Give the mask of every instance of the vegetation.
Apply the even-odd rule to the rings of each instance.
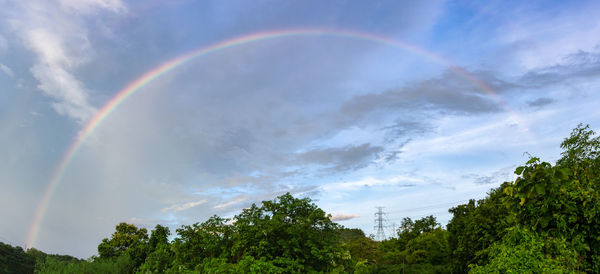
[[[98,245],[98,256],[85,261],[66,256],[48,255],[33,249],[25,251],[18,247],[0,244],[0,272],[5,273],[169,273],[294,273],[300,272],[339,273],[557,273],[600,272],[600,192],[600,140],[588,126],[579,125],[562,144],[562,157],[553,165],[533,157],[514,171],[519,177],[490,191],[485,199],[470,202],[449,209],[453,215],[445,230],[432,215],[416,220],[405,218],[395,236],[387,240],[378,242],[366,236],[362,230],[344,228],[335,223],[308,198],[299,199],[287,194],[259,205],[253,205],[231,219],[214,216],[202,223],[177,228],[175,240],[169,240],[170,230],[158,224],[149,234],[146,229],[123,223],[117,225],[114,233]]]
[[[37,269],[42,268],[46,261],[61,265],[65,264],[82,262],[80,260],[71,256],[64,255],[46,254],[34,248],[31,248],[25,251],[20,247],[14,247],[0,242],[0,273],[32,273]]]
[[[26,253],[21,247],[13,247],[4,243],[0,243],[0,273],[22,273],[33,272],[35,264],[35,258]]]

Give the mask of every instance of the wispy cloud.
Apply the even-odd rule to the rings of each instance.
[[[408,187],[413,187],[420,183],[424,183],[423,179],[406,176],[395,176],[387,178],[377,178],[369,176],[358,180],[352,181],[331,183],[322,185],[321,187],[324,191],[331,192],[347,191],[356,190],[361,188],[378,187],[393,187],[393,186],[401,188]]]
[[[468,80],[464,76],[453,71],[449,70],[439,77],[429,79],[408,84],[402,88],[394,89],[380,93],[371,93],[358,96],[346,102],[340,111],[346,119],[354,119],[363,118],[376,112],[384,112],[399,111],[403,113],[422,113],[433,110],[437,112],[467,114],[476,114],[500,111],[499,103],[478,86]],[[474,77],[491,87],[496,92],[501,93],[517,87],[514,83],[503,80],[491,72],[487,71],[470,72]],[[419,126],[413,123],[411,127]]]
[[[15,76],[14,72],[10,68],[5,65],[0,63],[0,70],[8,76],[12,78]]]
[[[579,51],[565,56],[560,63],[549,66],[542,67],[531,70],[526,73],[521,77],[520,81],[530,86],[538,88],[543,88],[561,83],[585,80],[592,78],[597,78],[600,73],[600,48],[596,48],[596,51]]]
[[[90,92],[76,75],[76,71],[78,67],[90,61],[93,51],[88,35],[88,30],[85,23],[84,16],[97,11],[108,10],[114,12],[120,12],[126,9],[120,1],[100,0],[74,1],[62,0],[59,5],[46,1],[32,1],[22,2],[17,6],[22,11],[17,15],[7,13],[6,18],[14,32],[18,34],[26,47],[34,53],[37,59],[30,69],[34,77],[38,82],[38,87],[45,95],[54,99],[53,106],[58,113],[68,116],[80,122],[84,122],[96,112],[96,108],[90,104],[89,99]]]
[[[162,209],[161,211],[164,212],[177,212],[189,209],[206,203],[208,201],[206,200],[198,200],[200,201],[191,202],[183,204],[176,204]]]
[[[539,107],[537,108],[543,107],[550,104],[554,103],[555,101],[554,99],[545,97],[542,97],[528,102],[528,105],[531,107]]]
[[[85,13],[91,13],[96,12],[103,9],[118,13],[127,11],[127,8],[124,3],[120,0],[60,0],[60,4],[67,9],[71,9],[78,12]]]
[[[297,154],[296,158],[299,163],[309,165],[314,164],[325,167],[326,170],[336,172],[355,170],[366,166],[373,160],[379,157],[378,155],[384,150],[383,147],[370,145],[372,144],[365,143],[360,145],[329,148],[320,148],[312,149],[302,153]]]
[[[239,198],[232,201],[216,205],[215,207],[214,205],[214,209],[225,209],[237,204],[238,204],[247,200],[246,196],[241,198]]]
[[[513,171],[516,165],[512,165],[500,169],[489,174],[484,175],[478,174],[473,174],[463,175],[461,178],[474,180],[472,182],[479,185],[494,184],[498,185],[504,182],[515,180],[516,176]]]
[[[355,214],[336,213],[333,214],[332,213],[330,219],[333,221],[343,221],[352,219],[361,217],[359,216],[361,215]]]

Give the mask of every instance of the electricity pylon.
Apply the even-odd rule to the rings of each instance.
[[[376,218],[375,219],[376,226],[375,224],[375,229],[377,229],[375,240],[380,241],[385,240],[386,238],[384,230],[385,226],[386,228],[385,222],[387,221],[385,217],[386,213],[384,212],[383,211],[383,207],[375,207],[379,210],[375,213]]]

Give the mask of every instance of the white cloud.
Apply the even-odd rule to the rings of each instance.
[[[94,12],[98,10],[98,8],[103,9],[109,10],[116,13],[123,12],[127,10],[125,5],[119,0],[60,0],[60,4],[65,8],[72,9],[78,12],[85,13],[90,13]]]
[[[20,36],[25,46],[35,54],[37,59],[30,69],[33,75],[38,82],[38,87],[45,95],[54,99],[53,106],[58,113],[66,115],[83,123],[97,111],[90,103],[88,98],[90,92],[75,74],[78,67],[90,61],[93,55],[93,50],[88,37],[88,32],[83,15],[87,15],[94,11],[108,10],[114,12],[120,12],[126,9],[120,1],[99,0],[77,1],[64,1],[60,2],[62,8],[57,8],[56,4],[45,1],[29,1],[17,4],[21,11],[17,13],[7,14],[6,20],[16,34]],[[3,48],[0,38],[0,50]]]
[[[406,176],[395,176],[388,178],[382,179],[369,176],[358,180],[346,182],[338,182],[334,183],[326,184],[321,187],[323,191],[330,192],[334,192],[355,190],[361,188],[366,187],[389,186],[395,185],[409,187],[413,186],[417,183],[424,183],[423,179]]]
[[[207,202],[207,200],[198,200],[200,201],[186,203],[180,205],[176,204],[169,207],[165,208],[162,209],[162,212],[169,212],[167,211],[177,212],[189,209],[203,204]]]
[[[7,76],[11,77],[11,78],[15,76],[14,72],[10,68],[5,65],[0,63],[0,70],[6,74]]]
[[[62,34],[43,28],[38,28],[25,31],[25,38],[27,42],[27,46],[38,55],[38,61],[30,70],[39,83],[38,88],[47,95],[59,101],[54,103],[54,107],[59,113],[64,114],[83,122],[93,115],[95,110],[89,103],[87,99],[88,92],[80,81],[76,79],[71,70],[84,60],[65,53],[69,50],[66,45],[65,37],[61,37]],[[77,39],[80,41],[68,41],[79,43],[79,47],[88,48],[87,39]]]
[[[227,208],[233,205],[238,204],[248,199],[244,197],[243,197],[232,201],[216,205],[214,208],[217,209],[222,209]]]
[[[331,215],[330,219],[333,221],[343,221],[360,217],[360,216],[361,215],[355,214],[336,213],[335,213]]]
[[[515,46],[515,58],[524,69],[533,69],[562,63],[564,55],[583,50],[588,52],[598,46],[598,35],[600,31],[599,10],[596,2],[590,3],[581,3],[553,14],[545,10],[539,11],[523,10],[511,15],[510,24],[503,27],[499,37],[501,41]]]

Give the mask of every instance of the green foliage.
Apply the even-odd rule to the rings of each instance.
[[[172,246],[175,256],[175,263],[191,269],[202,262],[204,258],[223,258],[228,259],[232,243],[231,239],[232,227],[226,224],[227,220],[217,216],[213,216],[201,224],[197,223],[190,226],[184,226],[176,231],[179,237],[174,240]]]
[[[174,253],[171,249],[171,246],[168,239],[170,232],[169,228],[157,224],[155,228],[151,233],[148,243],[148,253],[143,264],[139,268],[139,272],[146,273],[162,273],[171,268],[174,257]]]
[[[153,257],[149,255],[147,261],[151,258],[155,264],[171,255],[174,257],[171,269],[185,269],[199,271],[216,268],[223,272],[234,271],[240,266],[249,271],[260,266],[270,269],[275,273],[280,272],[330,271],[345,264],[344,254],[339,233],[340,227],[331,221],[328,216],[308,199],[296,199],[288,193],[272,201],[264,201],[261,206],[254,205],[235,216],[233,222],[215,215],[206,221],[177,229],[177,238],[171,243],[170,250],[164,249]],[[150,271],[156,271],[156,267],[152,268],[148,263],[141,268]]]
[[[279,260],[275,262],[269,262],[262,258],[257,260],[250,256],[246,256],[235,266],[235,273],[288,273],[301,272],[302,268],[295,263],[287,264],[283,260]],[[276,263],[284,266],[280,267],[275,264]]]
[[[440,226],[440,225],[434,217],[430,215],[414,221],[410,218],[404,218],[401,223],[400,227],[398,230],[398,244],[400,244],[400,249],[405,249],[410,241],[414,239],[423,233],[430,232]]]
[[[111,259],[118,258],[126,254],[133,263],[131,271],[132,272],[143,264],[149,251],[147,230],[144,228],[137,228],[134,224],[121,223],[116,226],[116,231],[112,235],[110,239],[104,238],[98,247],[98,251],[100,259]]]
[[[563,166],[571,166],[582,165],[587,166],[594,165],[593,171],[598,174],[599,170],[597,170],[600,153],[600,137],[593,137],[596,133],[592,130],[590,130],[589,125],[584,126],[580,123],[572,132],[570,136],[561,143],[561,147],[565,150],[561,153],[562,157],[557,162],[558,165]]]
[[[235,217],[234,227],[235,231],[233,247],[231,251],[234,259],[246,256],[251,256],[255,258],[264,258],[269,261],[284,258],[292,259],[309,270],[322,271],[330,271],[341,262],[343,256],[339,236],[339,226],[331,221],[327,215],[307,198],[301,199],[296,199],[288,193],[279,197],[275,201],[264,201],[261,207],[253,205]]]
[[[200,273],[235,273],[235,265],[229,264],[225,258],[216,258],[210,257],[208,258],[204,258],[201,263],[196,266],[194,269]]]
[[[14,247],[0,242],[0,273],[31,273],[38,272],[41,265],[42,265],[48,260],[54,261],[58,264],[62,264],[75,263],[81,261],[75,257],[64,255],[47,254],[34,248],[31,248],[25,251],[20,247]]]
[[[168,245],[169,243],[168,237],[171,235],[170,231],[168,227],[163,226],[159,224],[155,225],[155,229],[151,231],[151,235],[148,242],[149,245],[151,250],[155,250],[160,245]]]
[[[409,241],[404,252],[405,256],[405,261],[410,264],[421,264],[442,265],[446,264],[449,257],[448,232],[439,227],[433,230],[421,233],[415,238]]]
[[[506,195],[504,202],[511,212],[511,217],[518,224],[537,232],[543,236],[564,237],[582,257],[585,271],[600,272],[600,261],[598,257],[600,246],[600,223],[598,214],[600,214],[600,175],[599,155],[600,139],[591,137],[595,134],[586,126],[579,125],[560,146],[566,150],[562,153],[562,157],[555,166],[536,158],[532,158],[523,166],[517,168],[516,173],[520,176],[504,190]]]
[[[469,273],[570,273],[577,272],[579,267],[577,259],[578,255],[575,251],[571,249],[564,239],[547,237],[545,238],[540,236],[534,232],[518,227],[516,227],[503,237],[502,241],[492,245],[489,252],[490,262],[484,266],[472,265]]]
[[[449,210],[453,215],[447,226],[449,234],[449,248],[451,251],[450,259],[453,272],[467,272],[469,264],[484,264],[488,261],[487,254],[487,248],[497,241],[501,239],[505,232],[505,229],[511,225],[508,221],[509,212],[501,200],[504,196],[503,189],[507,186],[504,184],[498,188],[491,190],[486,198],[478,201],[471,200],[466,204],[460,205]]]
[[[102,240],[98,247],[98,251],[100,258],[111,258],[118,257],[127,251],[131,248],[134,248],[147,243],[148,237],[146,228],[139,229],[134,225],[125,223],[121,223],[116,226],[116,231],[110,239],[106,238]]]
[[[13,247],[4,243],[0,243],[0,273],[33,273],[36,261],[35,257],[32,256],[23,251],[22,247]]]
[[[139,268],[140,272],[145,273],[163,273],[168,269],[172,268],[174,259],[174,253],[168,243],[160,243],[155,247],[154,251],[147,256],[145,261]]]
[[[36,268],[37,268],[36,273],[62,273],[66,274],[71,273],[96,274],[94,273],[105,274],[120,273],[124,274],[133,272],[132,269],[134,269],[133,262],[127,253],[116,258],[106,259],[100,259],[92,261],[83,261],[71,262],[61,261],[51,257],[46,258],[44,261],[39,263]]]
[[[448,242],[448,232],[444,230],[433,216],[428,216],[414,221],[409,218],[404,218],[398,231],[398,238],[394,238],[379,242],[379,248],[376,260],[378,264],[366,264],[360,261],[356,264],[356,268],[365,273],[444,273],[448,272],[449,247]]]
[[[349,252],[351,260],[348,267],[350,268],[354,267],[365,268],[369,265],[377,264],[380,260],[381,254],[378,243],[372,239],[365,236],[364,232],[359,229],[349,229],[345,228],[340,231],[340,235],[345,249]]]

